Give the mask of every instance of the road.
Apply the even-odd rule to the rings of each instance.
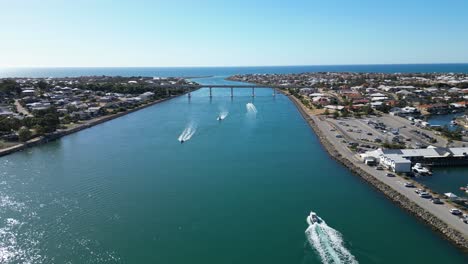
[[[351,161],[362,169],[386,184],[415,203],[435,216],[446,223],[454,229],[458,231],[468,238],[468,224],[464,224],[457,216],[452,215],[449,211],[452,207],[447,202],[442,205],[433,204],[430,200],[421,198],[414,192],[415,188],[408,188],[403,185],[407,180],[399,176],[393,177],[387,177],[386,175],[387,171],[377,171],[374,167],[370,167],[366,165],[355,156],[357,155],[347,148],[345,144],[341,143],[341,139],[335,137],[336,133],[330,133],[330,130],[333,128],[331,124],[325,121],[320,120],[317,116],[310,116],[315,121],[319,128],[327,138],[343,156]],[[411,180],[416,186],[421,186],[416,182]]]
[[[24,115],[25,116],[32,116],[32,114],[25,108],[20,104],[18,99],[16,99],[14,105],[15,103],[16,108],[18,112],[19,113]]]

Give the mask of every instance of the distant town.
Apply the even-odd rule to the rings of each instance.
[[[332,115],[336,117],[361,116],[379,112],[396,116],[409,117],[414,125],[420,127],[431,127],[438,130],[450,139],[461,140],[463,136],[467,136],[468,116],[462,115],[450,123],[459,127],[450,130],[442,126],[430,124],[424,120],[431,115],[438,115],[454,113],[463,113],[467,110],[468,92],[468,74],[443,74],[437,73],[425,74],[349,73],[338,73],[327,72],[323,73],[281,74],[258,74],[236,75],[230,77],[231,80],[253,83],[261,85],[284,86],[297,86],[303,88],[289,89],[289,93],[297,97],[305,105],[318,114]]]
[[[51,136],[74,129],[81,126],[87,126],[104,118],[108,118],[164,99],[184,93],[184,89],[163,89],[164,86],[183,86],[196,84],[181,78],[125,77],[91,76],[87,77],[65,78],[6,78],[0,80],[0,149],[4,149],[35,138]]]

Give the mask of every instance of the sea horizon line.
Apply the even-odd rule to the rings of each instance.
[[[273,68],[276,67],[312,67],[335,66],[375,66],[398,65],[461,65],[468,64],[468,62],[435,62],[433,63],[382,63],[342,64],[308,64],[286,65],[235,65],[231,66],[221,65],[180,66],[40,66],[42,65],[34,66],[0,66],[0,69],[14,69],[37,68],[51,69],[58,68],[236,68],[269,67]]]

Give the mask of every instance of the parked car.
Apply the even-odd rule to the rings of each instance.
[[[389,173],[387,173],[386,176],[389,177],[395,177],[395,174]]]
[[[414,188],[416,186],[414,184],[410,182],[407,182],[403,185],[406,187],[410,188]]]
[[[468,215],[467,214],[463,214],[462,219],[461,217],[461,221],[465,223],[466,224],[468,224]]]
[[[383,167],[382,166],[378,166],[377,165],[376,170],[383,170]]]
[[[443,202],[438,198],[434,198],[430,200],[433,202],[431,203],[438,204],[443,204]]]
[[[422,198],[427,199],[432,198],[432,197],[429,193],[425,192],[422,192],[418,195]]]
[[[420,194],[421,193],[425,191],[422,189],[416,189],[415,192],[416,194]]]
[[[462,213],[459,209],[453,208],[451,210],[450,208],[450,213],[454,215],[461,215]]]

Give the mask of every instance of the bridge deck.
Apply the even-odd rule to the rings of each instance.
[[[237,88],[304,88],[306,87],[297,86],[293,86],[287,85],[289,86],[271,85],[258,85],[254,84],[240,85],[210,85],[206,84],[204,85],[167,85],[155,86],[155,88],[172,88],[177,89],[184,88],[188,89],[189,88]]]

